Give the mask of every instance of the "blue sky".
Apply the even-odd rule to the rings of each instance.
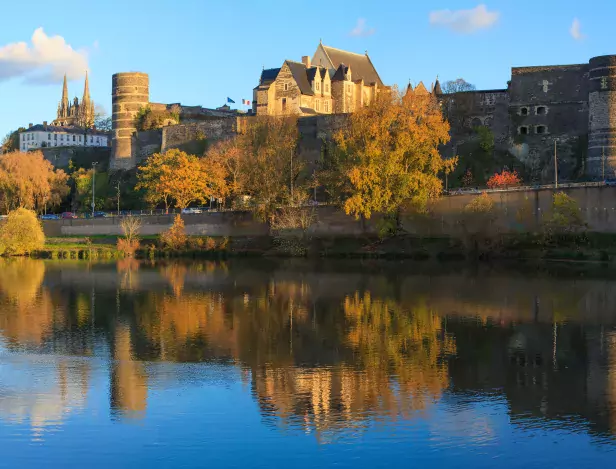
[[[372,1],[356,1],[202,0],[107,0],[103,2],[84,2],[80,0],[45,1],[31,0],[27,3],[5,0],[2,6],[3,23],[0,29],[0,137],[17,127],[53,119],[61,93],[61,76],[64,70],[77,79],[69,82],[69,94],[81,97],[83,86],[82,69],[89,68],[92,98],[111,112],[111,74],[122,71],[142,71],[150,74],[150,97],[152,101],[214,107],[222,105],[228,96],[240,103],[243,98],[250,100],[262,67],[279,67],[285,59],[301,60],[301,55],[312,55],[321,38],[324,44],[357,52],[368,51],[385,84],[407,85],[409,78],[415,83],[422,79],[428,87],[438,73],[442,81],[461,77],[481,88],[505,88],[512,66],[581,63],[596,55],[616,54],[616,34],[612,25],[616,10],[616,0],[505,0],[497,1],[437,0],[433,1],[391,0],[385,4]]]

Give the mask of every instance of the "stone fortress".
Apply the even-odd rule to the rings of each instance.
[[[558,172],[561,180],[614,178],[616,168],[616,55],[591,58],[588,64],[524,67],[513,67],[507,88],[443,94],[438,79],[428,91],[422,83],[406,92],[431,92],[440,100],[445,114],[451,125],[451,142],[442,150],[445,157],[463,154],[468,145],[478,141],[477,127],[486,126],[494,135],[495,151],[508,154],[526,168],[534,181],[552,183],[554,175],[554,150],[558,156]],[[355,54],[319,44],[312,59],[306,56],[301,63],[286,60],[280,68],[263,70],[260,80],[253,93],[253,111],[247,114],[229,110],[154,103],[149,102],[149,79],[147,74],[138,72],[118,73],[112,77],[112,169],[131,169],[151,153],[183,146],[204,137],[210,140],[230,138],[254,115],[278,115],[292,113],[300,116],[299,125],[301,134],[300,155],[313,162],[321,157],[323,144],[341,124],[348,113],[369,102],[379,91],[387,89],[367,54]],[[168,109],[179,106],[181,123],[152,131],[137,131],[134,120],[141,108]]]
[[[552,182],[554,175],[554,154],[556,149],[559,174],[568,178],[591,179],[614,178],[616,166],[616,56],[593,57],[588,64],[524,67],[514,67],[506,89],[472,91],[441,96],[445,112],[450,122],[452,139],[445,153],[448,157],[459,153],[459,147],[475,137],[473,130],[478,126],[485,126],[491,129],[495,137],[495,147],[512,155],[541,181]]]

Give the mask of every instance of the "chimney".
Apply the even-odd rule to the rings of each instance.
[[[311,68],[311,60],[310,56],[303,56],[302,59],[302,63],[306,66],[307,70],[309,68]]]
[[[32,128],[33,127],[33,123],[29,123],[28,128]]]
[[[43,121],[43,125],[46,130],[48,123],[47,121]]]

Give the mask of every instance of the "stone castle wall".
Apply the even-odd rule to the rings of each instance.
[[[525,176],[532,182],[545,183],[554,181],[556,151],[558,162],[557,172],[561,181],[587,179],[616,178],[616,55],[591,58],[589,64],[513,68],[508,88],[503,90],[486,90],[442,96],[444,111],[451,125],[451,142],[443,148],[444,157],[467,154],[470,160],[478,144],[477,126],[487,126],[494,134],[495,152],[506,155],[524,168]],[[112,168],[129,168],[159,148],[157,136],[135,133],[134,117],[141,107],[148,105],[149,84],[147,75],[140,73],[120,73],[113,76],[113,111]],[[160,152],[175,147],[202,153],[205,147],[200,141],[213,141],[230,137],[237,133],[239,118],[234,115],[195,107],[192,117],[180,125],[164,127],[160,135]],[[300,120],[300,155],[312,164],[322,156],[327,147],[323,143],[330,139],[339,114],[304,117]],[[298,106],[296,89],[277,89],[278,96],[286,95],[288,110]],[[339,99],[340,91],[332,84],[332,98]],[[268,101],[269,106],[280,105]],[[182,107],[183,113],[190,108]]]
[[[554,189],[489,193],[494,202],[496,218],[490,229],[501,232],[525,232],[539,229],[551,210]],[[462,236],[464,232],[461,222],[463,208],[478,195],[468,194],[440,198],[431,204],[429,217],[415,216],[409,212],[402,214],[401,221],[405,231],[423,236]],[[268,226],[254,219],[249,212],[212,212],[200,214],[183,216],[187,234],[217,236],[262,236],[268,234]],[[595,232],[616,233],[616,187],[603,186],[562,189],[578,203],[582,217],[588,224],[588,229]],[[321,206],[316,209],[316,222],[308,229],[311,235],[320,237],[377,235],[379,216],[362,222],[332,206]],[[46,236],[73,235],[122,235],[118,217],[97,219],[56,220],[43,222]],[[160,234],[173,224],[173,215],[144,216],[141,234],[146,235]]]

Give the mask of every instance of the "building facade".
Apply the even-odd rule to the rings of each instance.
[[[349,52],[319,44],[313,57],[304,56],[301,62],[286,60],[280,68],[267,69],[262,72],[258,86],[253,89],[253,113],[260,115],[293,115],[304,116],[308,115],[348,113],[369,103],[379,91],[385,87],[368,55]]]
[[[512,68],[507,88],[464,92],[440,96],[445,114],[451,125],[451,142],[445,156],[460,155],[476,137],[474,130],[479,126],[489,127],[494,136],[496,150],[511,155],[524,167],[529,179],[544,182],[552,182],[557,175],[565,180],[584,179],[616,179],[616,55],[591,58],[588,63],[568,65],[517,67]]]
[[[85,130],[77,127],[63,127],[44,124],[34,125],[30,124],[29,128],[21,132],[19,136],[19,145],[21,151],[37,150],[38,149],[52,147],[105,147],[109,146],[109,137],[108,133],[92,129]]]
[[[71,103],[69,99],[66,74],[64,77],[62,98],[58,105],[56,120],[52,121],[52,125],[63,127],[76,127],[89,128],[93,126],[95,114],[94,107],[94,102],[90,99],[88,76],[86,71],[83,96],[81,102],[76,96]]]

